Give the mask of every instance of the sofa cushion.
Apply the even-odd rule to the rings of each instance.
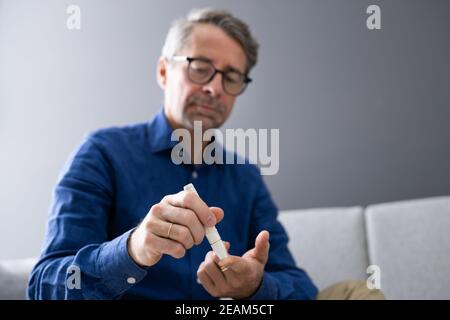
[[[341,280],[362,279],[367,279],[366,271],[368,264],[368,259],[366,249],[365,231],[363,217],[363,209],[359,207],[351,207],[347,208],[327,208],[299,210],[280,211],[279,219],[287,231],[290,239],[289,247],[298,265],[308,273],[318,288],[322,289]]]
[[[381,275],[381,289],[388,299],[450,299],[450,197],[432,198],[406,201],[368,206],[366,213],[369,254],[370,262],[380,267]]]
[[[25,297],[28,280],[29,275],[34,265],[38,260],[34,258],[26,258],[28,259],[23,259],[0,261],[0,300],[23,300]]]

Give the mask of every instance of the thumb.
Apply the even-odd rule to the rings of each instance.
[[[214,215],[215,215],[217,223],[218,223],[222,220],[224,216],[224,212],[221,208],[217,207],[209,207],[209,208]]]
[[[268,231],[264,230],[258,234],[258,235],[255,241],[255,247],[252,251],[252,256],[259,261],[264,264],[266,264],[268,257],[270,245],[269,241],[269,237],[270,235]]]

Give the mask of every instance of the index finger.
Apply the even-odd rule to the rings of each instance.
[[[211,211],[204,201],[197,195],[191,191],[180,191],[179,193],[171,195],[166,196],[163,200],[174,206],[186,208],[192,210],[197,216],[202,224],[207,227],[212,227],[217,223],[215,215]]]

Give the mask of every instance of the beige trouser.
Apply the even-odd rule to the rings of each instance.
[[[348,281],[343,281],[330,286],[323,290],[318,293],[317,300],[384,300],[385,298],[383,294],[380,290],[376,289],[369,289],[366,284],[366,280],[352,280]]]

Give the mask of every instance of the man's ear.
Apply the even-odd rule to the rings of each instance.
[[[160,87],[164,90],[166,86],[167,78],[168,61],[165,57],[161,56],[158,61],[157,68],[157,81]]]

